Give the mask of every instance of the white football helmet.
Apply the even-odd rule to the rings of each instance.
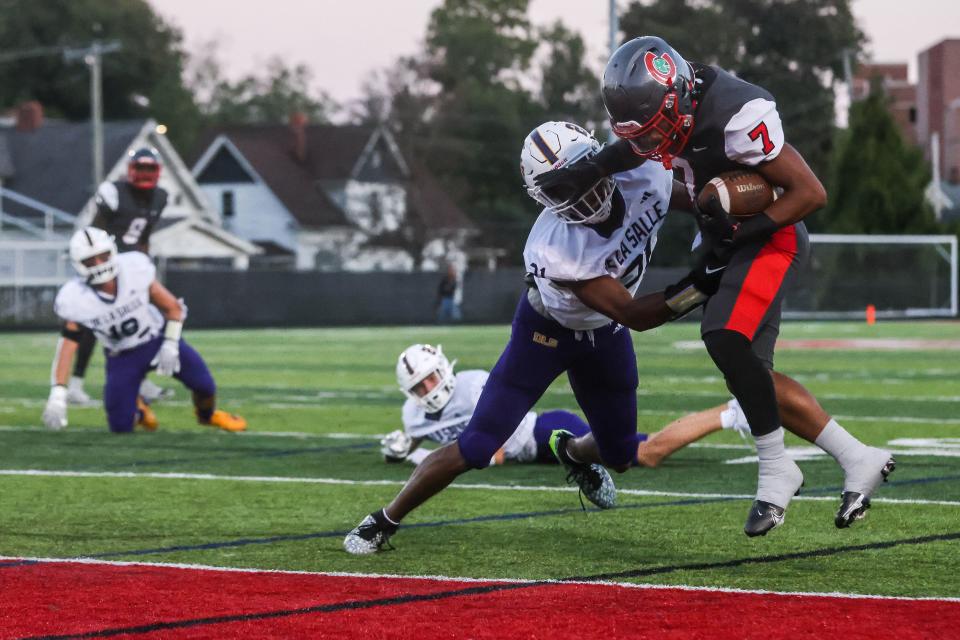
[[[575,198],[576,194],[548,193],[542,188],[535,185],[534,180],[539,174],[571,164],[600,150],[601,145],[591,134],[578,125],[566,122],[549,121],[538,126],[525,138],[521,152],[521,171],[528,195],[548,208],[565,222],[573,224],[595,223],[604,221],[610,214],[615,182],[609,177],[600,178],[594,186],[579,198]]]
[[[118,271],[116,259],[117,249],[113,236],[101,229],[94,227],[86,227],[75,232],[70,241],[69,248],[70,259],[76,271],[90,284],[94,285],[108,282],[116,277]],[[108,254],[107,260],[93,266],[84,265],[84,261],[102,254]]]
[[[399,356],[396,368],[397,383],[404,394],[418,403],[429,413],[434,413],[443,409],[452,397],[456,384],[453,368],[455,361],[451,362],[444,356],[441,345],[434,347],[428,344],[414,344],[403,351]],[[414,389],[426,379],[435,375],[434,386],[421,395]]]

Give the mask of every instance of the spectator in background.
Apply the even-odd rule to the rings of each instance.
[[[450,263],[447,266],[446,274],[440,282],[438,288],[437,311],[437,322],[442,324],[444,323],[457,322],[461,321],[461,313],[459,305],[460,301],[460,285],[457,270],[454,264]]]

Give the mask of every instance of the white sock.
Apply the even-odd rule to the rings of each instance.
[[[72,390],[78,390],[82,391],[84,387],[84,378],[75,376],[71,376],[68,383],[68,388]]]
[[[850,434],[832,418],[830,420],[816,439],[815,444],[836,459],[842,468],[846,468],[849,463],[857,461],[866,446]]]
[[[782,427],[770,433],[755,438],[759,462],[757,494],[756,499],[774,504],[785,508],[802,481],[802,474],[797,466],[786,453],[784,442],[784,431]]]

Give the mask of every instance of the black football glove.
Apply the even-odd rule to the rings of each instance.
[[[703,206],[697,206],[697,223],[700,230],[705,239],[709,239],[712,245],[719,248],[726,248],[732,245],[737,226],[730,218],[722,206],[719,199],[716,195],[711,195]]]
[[[703,206],[697,207],[697,222],[703,237],[709,240],[714,252],[719,253],[738,248],[755,241],[766,240],[779,229],[779,225],[770,218],[766,213],[762,212],[745,219],[741,222],[734,222],[725,211],[716,195],[712,195]]]
[[[592,158],[584,158],[572,164],[540,174],[534,178],[534,184],[548,193],[562,195],[564,200],[569,201],[577,200],[589,191],[596,183],[607,175],[603,167]]]
[[[666,303],[673,313],[672,320],[682,317],[706,302],[708,298],[717,293],[721,281],[733,252],[729,250],[716,250],[704,253],[698,260],[695,266],[686,276],[676,283],[667,287],[664,291]]]

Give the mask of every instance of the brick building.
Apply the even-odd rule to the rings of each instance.
[[[940,134],[940,163],[942,179],[953,184],[960,184],[960,37],[944,40],[921,52],[918,59],[917,118],[917,137],[929,158],[930,150],[930,137],[935,132]]]
[[[869,94],[872,83],[878,82],[889,99],[888,110],[898,126],[905,141],[914,144],[918,142],[916,127],[917,109],[916,111],[917,86],[908,81],[908,63],[872,63],[860,65],[853,79],[852,96],[854,101],[866,98]]]

